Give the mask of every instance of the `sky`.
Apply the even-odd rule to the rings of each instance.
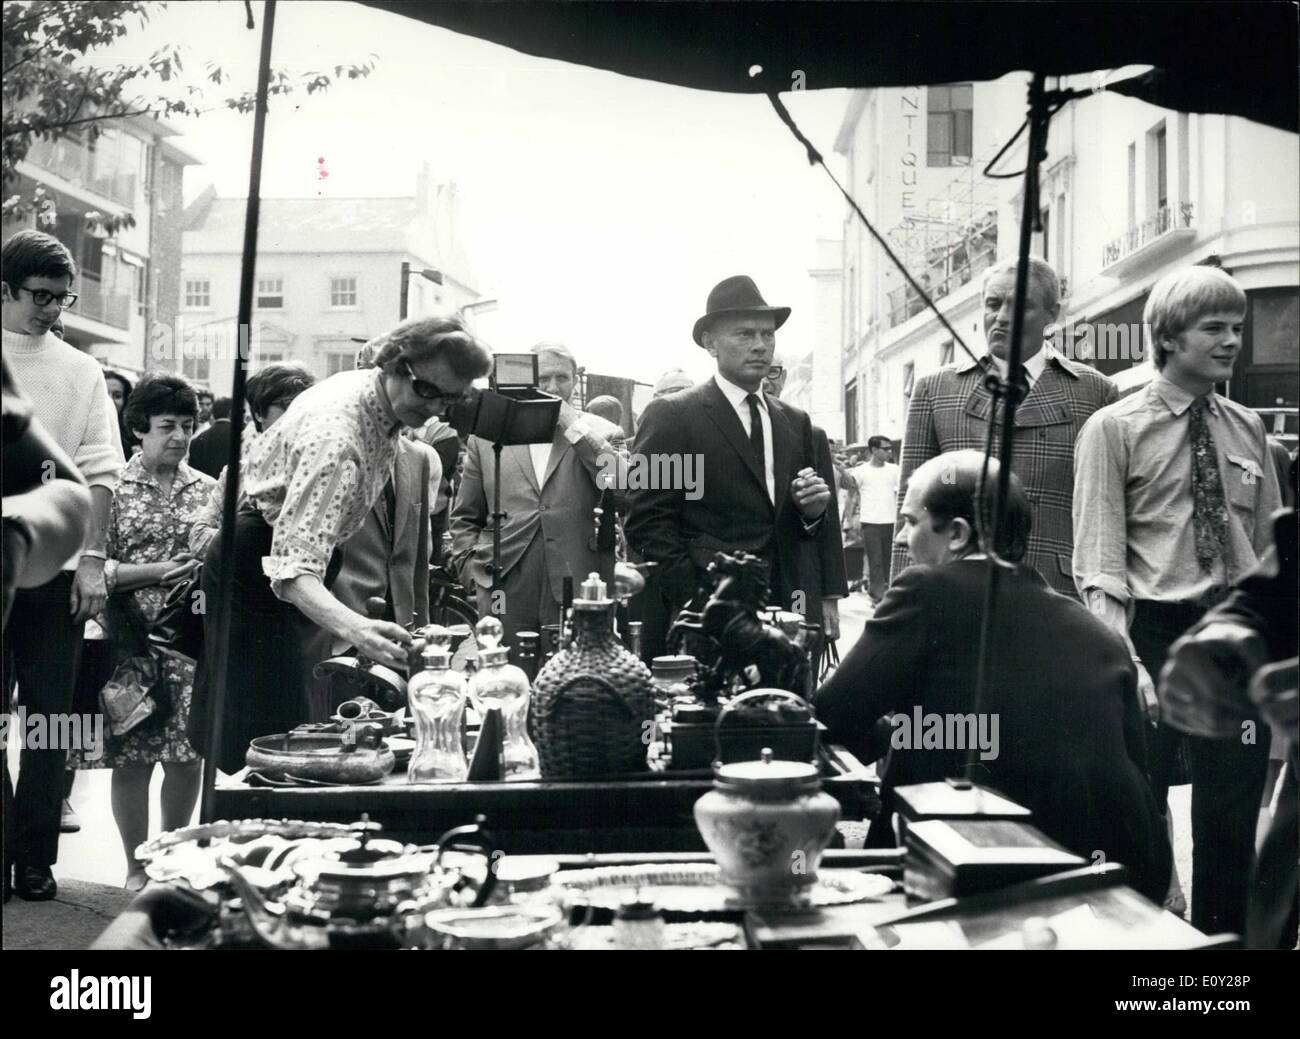
[[[270,106],[262,186],[264,197],[412,195],[417,166],[427,159],[437,180],[455,180],[462,194],[463,232],[482,294],[501,300],[497,312],[479,317],[482,334],[499,350],[522,350],[543,339],[565,340],[588,369],[653,382],[665,369],[681,366],[699,380],[712,372],[712,361],[689,337],[712,285],[733,274],[751,274],[769,303],[794,308],[778,339],[778,352],[790,360],[811,351],[814,254],[817,237],[839,238],[844,203],[822,171],[814,168],[764,98],[689,90],[539,58],[343,0],[295,0],[278,5],[272,64],[290,72],[377,59],[373,74],[310,97],[299,92]],[[202,83],[206,61],[219,64],[231,82],[206,89],[212,101],[255,85],[262,5],[253,4],[258,30],[248,31],[243,4],[226,1],[177,3],[104,53],[106,61],[138,59],[173,41],[185,48],[187,80]],[[187,200],[211,183],[224,198],[246,196],[253,117],[218,111],[176,122],[182,146],[203,163],[186,173]],[[849,92],[812,89],[785,95],[796,122],[829,158]]]

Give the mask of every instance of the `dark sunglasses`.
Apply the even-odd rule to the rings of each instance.
[[[77,293],[67,292],[57,295],[47,290],[40,289],[34,290],[20,286],[18,292],[28,292],[31,296],[34,304],[39,307],[45,307],[53,302],[57,302],[61,309],[65,310],[73,306],[79,297]]]
[[[442,401],[445,405],[449,406],[464,398],[465,394],[461,393],[448,393],[444,391],[433,382],[417,378],[411,369],[409,361],[403,360],[403,366],[406,375],[410,380],[413,391],[422,399]]]

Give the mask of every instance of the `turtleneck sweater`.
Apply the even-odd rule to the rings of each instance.
[[[116,412],[108,392],[101,365],[92,357],[49,333],[37,337],[7,330],[3,330],[3,352],[18,389],[31,404],[34,416],[75,463],[88,485],[115,489],[124,461]],[[76,567],[76,556],[64,568]]]

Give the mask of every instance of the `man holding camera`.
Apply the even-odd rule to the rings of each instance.
[[[577,362],[564,344],[543,342],[532,349],[538,357],[539,389],[562,400],[554,436],[549,443],[505,446],[501,451],[500,506],[502,513],[499,581],[494,591],[491,566],[493,559],[494,458],[492,442],[474,435],[469,438],[462,477],[451,518],[452,545],[447,567],[475,592],[480,616],[495,615],[503,623],[505,642],[513,648],[518,631],[540,631],[544,625],[559,623],[565,576],[573,578],[575,589],[593,570],[611,577],[615,550],[597,548],[595,514],[605,477],[612,476],[615,489],[620,485],[609,463],[619,455],[614,444],[619,428],[595,415],[580,412],[570,403],[577,381]]]

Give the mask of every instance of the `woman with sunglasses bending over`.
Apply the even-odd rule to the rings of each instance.
[[[300,394],[274,426],[256,440],[243,465],[245,499],[236,518],[234,545],[236,556],[221,745],[213,746],[207,727],[207,692],[216,667],[215,607],[207,612],[207,661],[196,687],[190,727],[190,740],[226,773],[241,769],[250,739],[288,730],[308,719],[308,700],[303,678],[303,641],[317,625],[346,640],[372,660],[394,668],[405,668],[411,635],[395,623],[365,618],[342,604],[328,590],[339,566],[338,546],[359,530],[390,476],[402,426],[417,428],[443,413],[464,395],[474,379],[488,375],[492,357],[455,315],[410,320],[374,342],[376,368],[339,373]],[[208,602],[215,604],[223,540],[218,535],[207,552],[202,581]]]

